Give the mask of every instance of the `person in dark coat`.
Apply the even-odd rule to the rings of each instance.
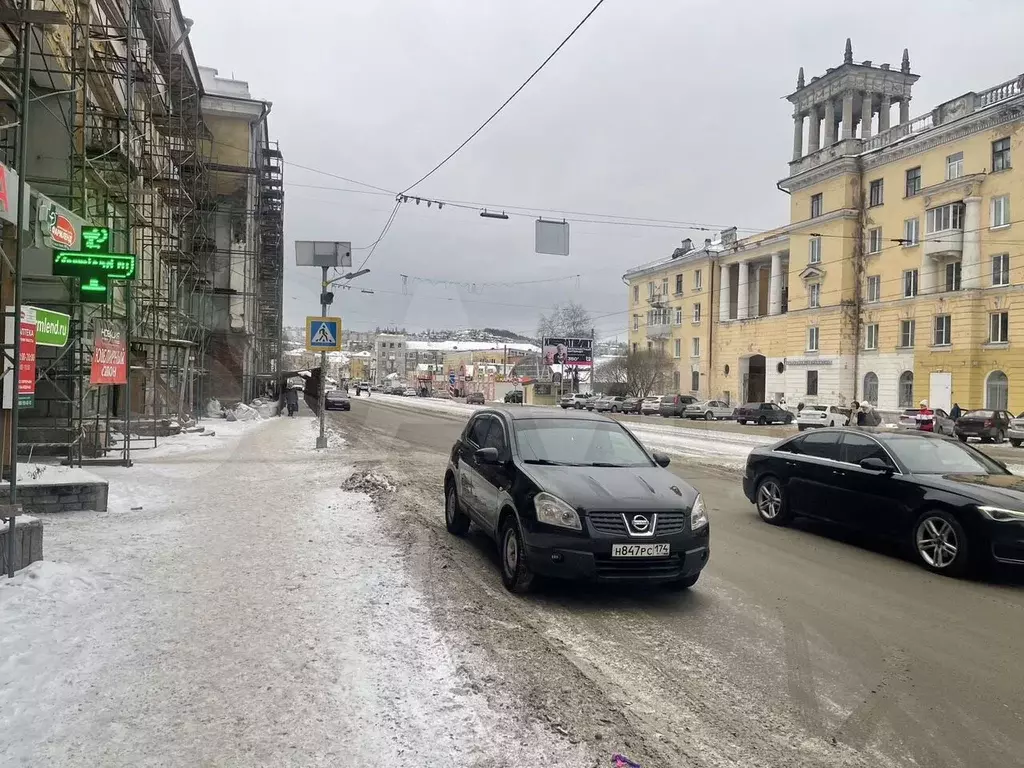
[[[297,389],[293,387],[289,387],[286,393],[286,402],[289,416],[293,416],[298,409],[298,393]]]
[[[958,403],[954,403],[950,411],[950,417],[954,422],[959,419],[963,412],[961,408]]]

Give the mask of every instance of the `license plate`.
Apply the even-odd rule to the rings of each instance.
[[[670,555],[670,544],[666,543],[656,543],[652,544],[612,544],[612,557],[634,558],[647,557],[662,557]]]

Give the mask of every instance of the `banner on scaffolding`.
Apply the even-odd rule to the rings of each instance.
[[[94,323],[94,341],[90,385],[119,385],[127,383],[127,351],[125,331],[121,324],[112,321],[96,319]]]
[[[36,366],[37,343],[35,307],[23,306],[21,314],[21,320],[19,324],[20,344],[19,363],[16,377],[12,373],[11,355],[13,351],[13,345],[9,344],[5,350],[4,358],[3,409],[12,409],[14,400],[14,383],[16,378],[17,384],[17,400],[19,408],[32,408],[35,402]],[[13,306],[6,309],[12,315],[6,318],[6,339],[14,339]]]

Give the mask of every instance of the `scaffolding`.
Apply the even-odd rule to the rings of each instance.
[[[0,26],[0,160],[32,188],[33,200],[43,194],[89,224],[110,227],[113,250],[137,255],[136,278],[130,282],[113,282],[106,304],[82,304],[76,280],[50,276],[43,248],[24,268],[24,303],[64,312],[72,317],[67,348],[39,351],[35,407],[21,412],[18,449],[23,453],[64,455],[72,464],[102,457],[129,464],[133,450],[156,446],[157,437],[170,431],[169,423],[197,417],[211,394],[212,372],[219,364],[211,341],[218,332],[216,290],[219,256],[215,216],[223,203],[211,190],[217,175],[226,172],[211,160],[217,144],[203,116],[203,81],[187,38],[188,26],[176,0],[45,0],[45,9],[63,13],[66,24],[30,28],[32,56],[28,114],[19,114],[23,88],[14,51],[20,50],[21,26]],[[283,248],[282,155],[264,139],[250,153],[256,205],[243,211],[256,235],[247,242],[254,279],[243,286],[245,315],[253,320],[252,365],[242,386],[247,397],[257,391],[256,380],[276,373],[280,348]],[[100,319],[116,321],[126,327],[129,373],[127,386],[90,386],[92,323]],[[25,169],[17,168],[17,126],[25,122],[31,160]]]

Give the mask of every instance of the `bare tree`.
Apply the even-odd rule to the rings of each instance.
[[[546,337],[567,337],[590,338],[593,327],[589,312],[580,304],[573,302],[555,305],[550,314],[541,314],[538,324],[538,336],[541,341]]]
[[[627,361],[625,356],[618,356],[606,361],[594,368],[592,376],[594,383],[602,385],[602,390],[607,394],[628,394],[628,378]]]
[[[625,359],[628,391],[630,395],[638,397],[645,397],[666,386],[672,369],[672,360],[659,349],[630,352]]]

